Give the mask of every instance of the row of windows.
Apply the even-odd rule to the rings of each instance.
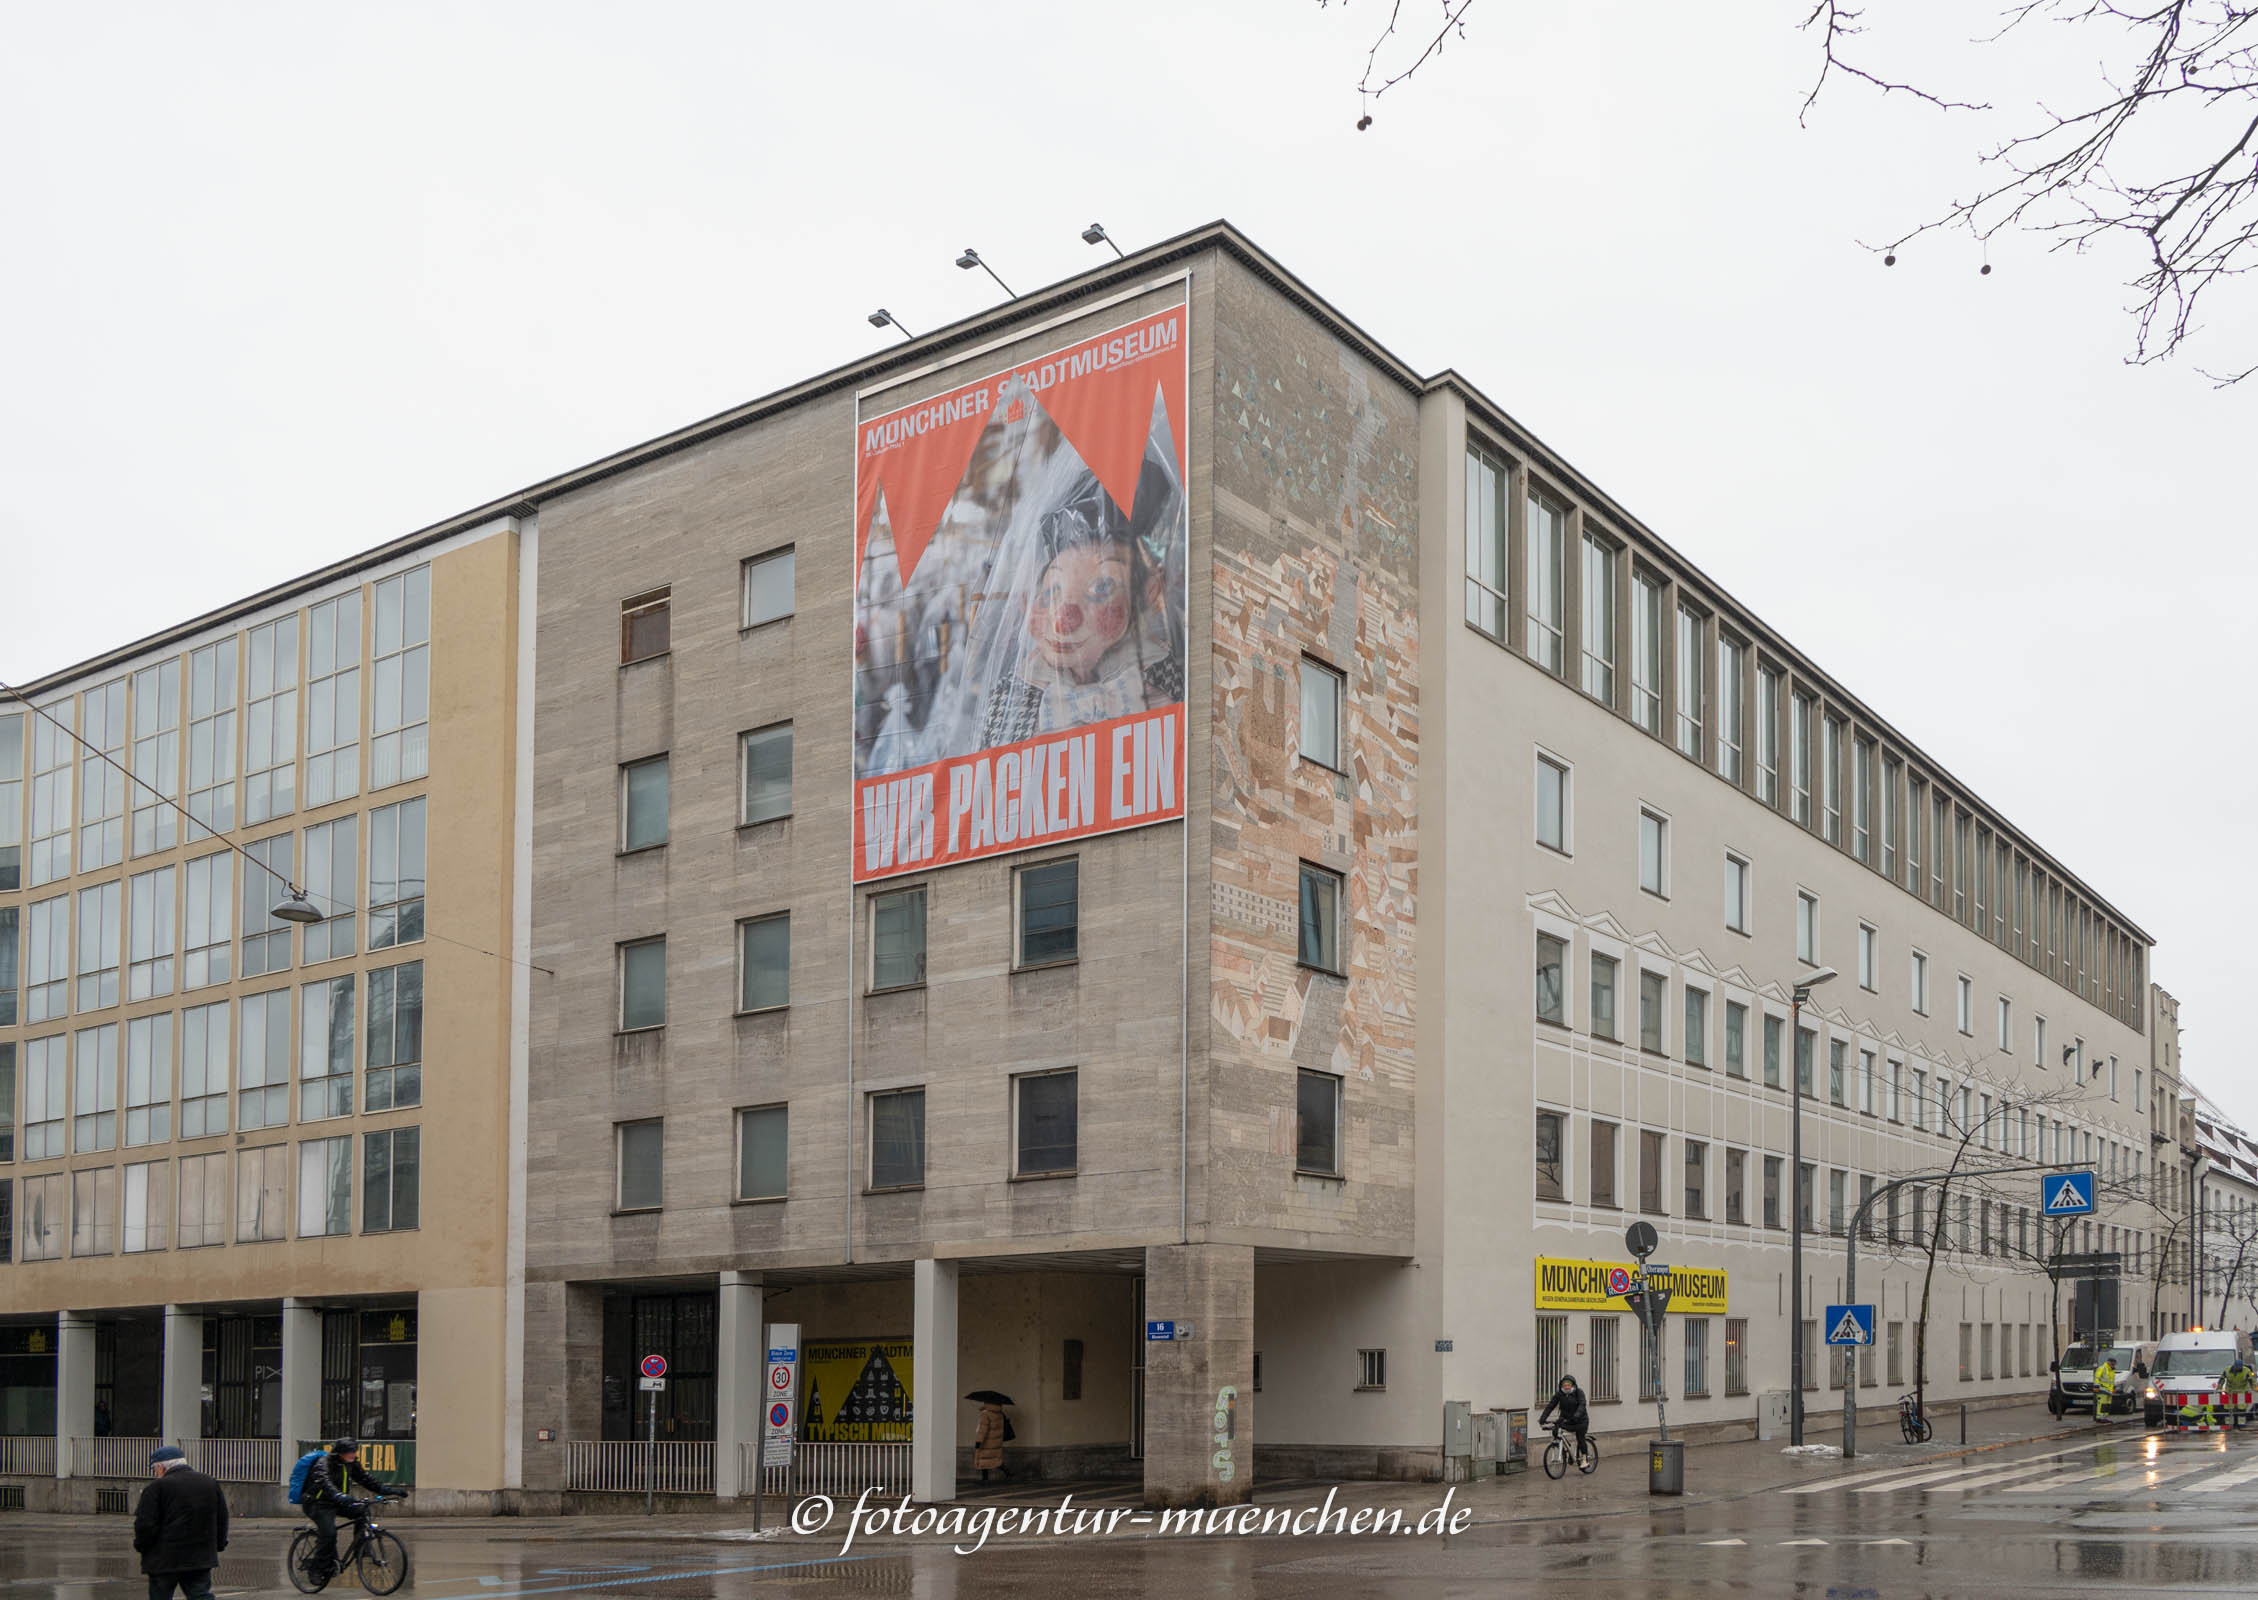
[[[1466,461],[1466,621],[1695,761],[2137,1030],[2145,1029],[2146,946],[1943,783],[1784,663],[1763,654],[1716,604],[1650,563],[1540,474],[1501,452],[1475,443]],[[1628,696],[1618,676],[1618,634],[1629,631]],[[1522,627],[1509,631],[1518,590]],[[1626,562],[1629,594],[1619,591]]]
[[[1536,1395],[1540,1405],[1550,1401],[1564,1376],[1577,1374],[1590,1404],[1610,1404],[1623,1399],[1619,1373],[1622,1327],[1628,1322],[1638,1333],[1637,1387],[1640,1401],[1655,1399],[1655,1374],[1663,1374],[1665,1393],[1671,1364],[1667,1350],[1674,1331],[1683,1357],[1681,1397],[1692,1400],[1712,1395],[1712,1326],[1722,1321],[1722,1393],[1739,1397],[1749,1392],[1747,1319],[1671,1315],[1662,1325],[1660,1349],[1637,1320],[1617,1314],[1592,1314],[1584,1319],[1586,1337],[1570,1356],[1570,1318],[1564,1314],[1539,1313],[1535,1318]]]
[[[298,1087],[297,1121],[308,1123],[354,1114],[356,1099],[366,1113],[420,1105],[424,1002],[423,964],[418,961],[313,981],[298,987],[296,1030],[289,988],[27,1040],[0,1043],[0,1162],[43,1159],[223,1135],[233,1127],[246,1132],[290,1124],[293,1077]]]
[[[362,909],[367,917],[367,948],[373,952],[418,942],[424,937],[427,801],[421,797],[304,828],[302,858],[296,834],[287,831],[247,843],[238,881],[235,856],[224,851],[23,905],[0,905],[0,1024],[41,1023],[173,994],[291,968],[296,925],[270,914],[288,882],[299,882],[325,919],[305,926],[300,957],[309,966],[356,955]]]
[[[791,616],[795,605],[795,549],[787,546],[746,559],[740,567],[741,628],[752,629]],[[621,606],[620,659],[624,666],[663,656],[671,651],[671,586],[663,586],[629,598]]]
[[[0,1180],[0,1260],[5,1260],[15,1233],[11,1211],[22,1212],[20,1259],[26,1262],[159,1251],[284,1240],[291,1236],[291,1145],[276,1144],[227,1152]],[[414,1230],[420,1222],[420,1128],[409,1126],[360,1135],[360,1231],[365,1234]],[[354,1138],[348,1135],[304,1140],[295,1145],[297,1237],[346,1236],[354,1231]],[[234,1195],[232,1234],[229,1198]]]
[[[367,783],[371,791],[426,775],[428,767],[430,568],[421,566],[373,585],[373,629],[365,629],[358,589],[44,706],[41,715],[0,715],[0,890],[34,886],[120,864],[123,859],[166,851],[179,842],[177,800],[191,817],[189,842],[359,794],[363,778],[363,715],[367,715]]]
[[[788,720],[739,735],[739,823],[748,826],[784,818],[792,812],[793,726]],[[619,850],[624,854],[666,845],[670,835],[671,755],[662,753],[621,765],[619,777]]]

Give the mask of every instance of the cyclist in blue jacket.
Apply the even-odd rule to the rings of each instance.
[[[335,1575],[337,1567],[336,1525],[339,1515],[358,1517],[362,1503],[346,1492],[358,1485],[377,1498],[391,1497],[394,1492],[359,1466],[359,1442],[349,1438],[335,1440],[328,1453],[312,1461],[301,1491],[301,1508],[317,1531],[316,1570],[324,1579]]]

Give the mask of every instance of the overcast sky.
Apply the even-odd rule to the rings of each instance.
[[[1354,128],[1354,86],[1382,0],[1144,0],[1138,4],[540,5],[12,6],[0,37],[0,547],[7,555],[0,675],[24,680],[853,356],[889,339],[862,319],[881,302],[920,332],[990,303],[995,286],[951,263],[971,243],[1021,290],[1091,265],[1077,230],[1097,218],[1131,246],[1225,216],[1418,369],[1457,367],[2119,906],[2158,941],[2153,974],[2182,998],[2189,1072],[2247,1124],[2258,1125],[2258,1069],[2232,1046],[2234,909],[2258,898],[2249,840],[2252,470],[2258,387],[2215,393],[2189,365],[2128,369],[2123,260],[1995,245],[1990,278],[1965,243],[1915,248],[1892,270],[1862,249],[1969,187],[1970,154],[2009,122],[1941,114],[1842,84],[1799,130],[1813,59],[1795,0],[1713,7],[1644,0],[1481,0],[1459,44]],[[2088,83],[2101,40],[2043,35],[2044,61],[1969,50],[1966,6],[1871,0],[1875,59],[2006,109]],[[2258,315],[2214,306],[2215,365],[2258,358]]]

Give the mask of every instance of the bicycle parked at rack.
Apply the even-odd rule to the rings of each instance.
[[[1563,1478],[1571,1460],[1580,1472],[1588,1474],[1596,1469],[1598,1457],[1596,1442],[1587,1433],[1579,1441],[1564,1436],[1562,1428],[1556,1424],[1551,1428],[1551,1438],[1544,1451],[1544,1468],[1548,1476],[1556,1481]]]
[[[335,1573],[320,1575],[315,1565],[318,1534],[311,1526],[300,1531],[290,1545],[286,1569],[291,1583],[300,1593],[320,1593],[334,1577],[352,1569],[366,1593],[388,1596],[404,1586],[409,1576],[409,1553],[399,1536],[381,1527],[374,1513],[375,1501],[357,1500],[349,1503],[354,1532],[349,1545],[339,1553]],[[403,1491],[384,1498],[404,1498]]]
[[[1901,1430],[1906,1443],[1926,1443],[1932,1436],[1932,1425],[1921,1410],[1917,1393],[1910,1392],[1900,1397],[1899,1404]]]

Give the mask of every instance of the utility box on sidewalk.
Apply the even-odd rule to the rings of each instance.
[[[1525,1407],[1513,1408],[1492,1408],[1499,1430],[1498,1472],[1501,1476],[1510,1472],[1527,1470],[1529,1465],[1528,1446],[1529,1409]]]
[[[1498,1450],[1498,1417],[1494,1411],[1483,1411],[1472,1414],[1472,1429],[1471,1476],[1477,1480],[1494,1476],[1497,1470]]]
[[[1789,1391],[1769,1391],[1759,1394],[1757,1409],[1757,1439],[1771,1440],[1789,1431],[1791,1412]]]
[[[1467,1482],[1472,1477],[1472,1403],[1465,1401],[1446,1401],[1444,1405],[1442,1451],[1445,1483]]]
[[[1649,1495],[1682,1495],[1684,1488],[1683,1461],[1684,1440],[1649,1440]]]

